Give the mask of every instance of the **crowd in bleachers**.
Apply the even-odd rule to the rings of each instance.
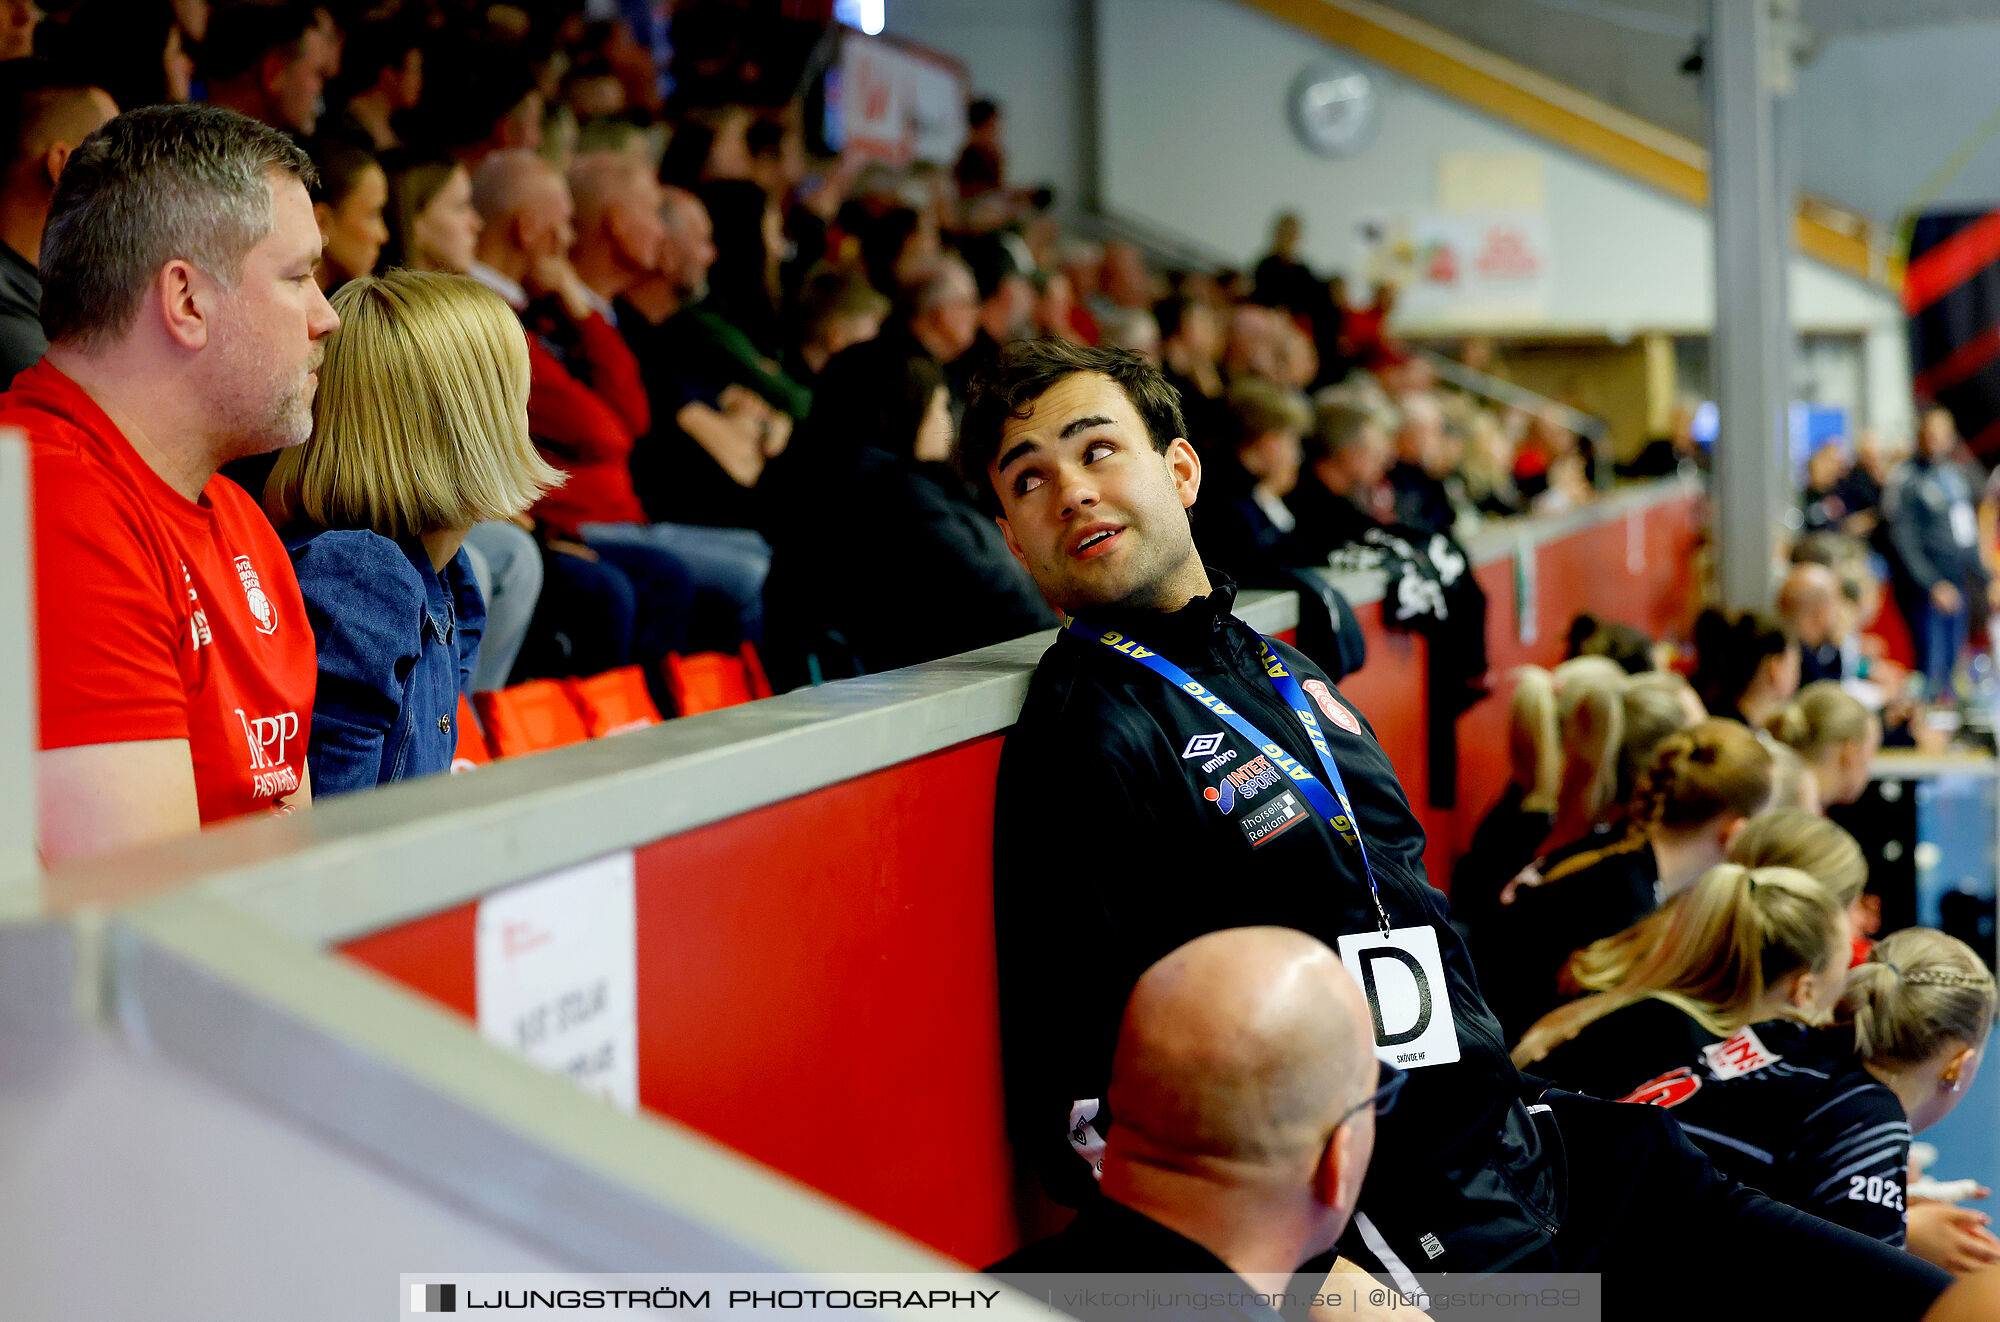
[[[668,658],[718,654],[760,663],[779,687],[926,661],[1055,623],[949,459],[969,380],[1009,341],[1036,334],[1138,349],[1164,363],[1212,471],[1198,535],[1213,561],[1250,584],[1275,584],[1384,528],[1399,553],[1487,518],[1588,500],[1587,453],[1559,422],[1440,389],[1426,363],[1389,337],[1390,288],[1360,306],[1298,259],[1299,221],[1283,216],[1253,273],[1155,269],[1135,246],[1065,232],[1046,192],[1010,177],[1002,108],[976,101],[956,166],[891,167],[812,152],[802,72],[826,29],[723,4],[681,6],[668,45],[650,17],[565,5],[75,2],[20,28],[5,79],[9,162],[0,248],[0,382],[34,365],[45,349],[36,261],[58,174],[83,137],[118,111],[193,100],[237,111],[290,137],[313,161],[312,210],[324,245],[314,277],[337,307],[404,306],[367,278],[403,270],[471,277],[504,301],[528,331],[528,432],[550,466],[523,509],[498,500],[494,476],[431,470],[423,483],[484,482],[481,497],[435,500],[422,511],[348,475],[348,500],[300,503],[266,487],[270,456],[242,457],[225,470],[263,503],[302,562],[315,530],[370,531],[395,542],[430,536],[439,591],[484,612],[457,632],[470,693],[639,666],[661,712],[676,714]],[[334,334],[317,407],[336,418],[382,403],[342,361],[349,336]],[[922,576],[930,613],[903,611],[873,580],[892,562]],[[331,630],[368,604],[320,601],[308,574],[314,623]],[[435,748],[412,760],[390,752],[383,780],[440,769]],[[450,546],[434,535],[446,514],[479,514]],[[507,409],[502,372],[480,406],[489,425]],[[327,692],[357,681],[328,656]],[[370,702],[394,706],[402,696],[369,680]],[[362,783],[322,774],[323,793]]]
[[[810,154],[797,76],[819,31],[697,3],[677,15],[670,63],[651,24],[568,5],[79,3],[53,11],[1,67],[0,417],[34,445],[44,854],[54,860],[447,768],[464,744],[465,695],[597,675],[637,675],[636,685],[555,690],[579,736],[698,706],[701,655],[738,665],[741,691],[890,669],[1057,624],[1015,534],[994,524],[993,448],[1023,414],[985,402],[991,445],[971,470],[954,464],[957,423],[1009,346],[1031,336],[1131,352],[1086,358],[1044,346],[1054,381],[1098,372],[1110,391],[1163,390],[1207,474],[1193,529],[1204,561],[1246,584],[1298,585],[1306,567],[1386,567],[1402,603],[1467,643],[1431,660],[1462,704],[1485,690],[1483,608],[1457,539],[1484,520],[1588,502],[1599,457],[1554,412],[1495,406],[1451,387],[1388,333],[1393,290],[1358,304],[1299,260],[1300,222],[1283,216],[1253,273],[1155,270],[1136,246],[1064,233],[1045,194],[1010,177],[1001,108],[976,102],[957,166],[892,169]],[[1816,457],[1795,561],[1770,612],[1707,613],[1681,652],[1616,622],[1579,620],[1563,665],[1514,677],[1510,782],[1455,874],[1451,911],[1517,1066],[1582,1094],[1678,1107],[1713,1160],[1790,1203],[1959,1271],[2000,1257],[1978,1214],[1905,1197],[1910,1134],[1947,1114],[1974,1073],[1995,1010],[1992,974],[1962,942],[1921,930],[1870,940],[1877,917],[1859,847],[1820,810],[1860,796],[1880,742],[1935,740],[1995,546],[1946,414],[1929,413],[1911,459]],[[1292,1247],[1331,1246],[1354,1202],[1367,1145],[1355,1140],[1311,1229]],[[1891,597],[1909,626],[1921,688],[1868,632]],[[1223,950],[1207,974],[1227,986],[1258,959]],[[1322,687],[1318,707],[1357,739],[1362,726]],[[1318,960],[1308,937],[1285,937],[1264,955]],[[494,731],[522,724],[522,709],[485,704]],[[1128,1050],[1154,1051],[1140,998]],[[1160,1103],[1127,1078],[1132,1117]],[[1339,1091],[1306,1067],[1318,1107]],[[1670,439],[1663,467],[1696,459]]]

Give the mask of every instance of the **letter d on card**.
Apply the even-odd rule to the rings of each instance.
[[[1461,1057],[1451,1010],[1447,983],[1435,931],[1428,927],[1405,927],[1384,935],[1374,931],[1340,937],[1338,945],[1342,962],[1360,986],[1369,1005],[1377,1058],[1407,1070],[1454,1062]]]

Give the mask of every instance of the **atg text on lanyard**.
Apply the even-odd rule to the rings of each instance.
[[[1311,704],[1290,670],[1260,637],[1260,644],[1266,675],[1274,689],[1298,718],[1321,763],[1331,787],[1227,703],[1166,658],[1117,632],[1094,630],[1073,619],[1065,626],[1070,633],[1141,663],[1208,709],[1271,760],[1297,787],[1316,812],[1345,841],[1356,847],[1384,935],[1392,929],[1338,765],[1327,743]]]

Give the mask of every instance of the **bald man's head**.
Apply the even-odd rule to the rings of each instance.
[[[491,152],[472,173],[473,203],[483,223],[478,246],[479,260],[517,279],[540,264],[563,258],[572,243],[571,202],[565,179],[541,156],[522,148]]]
[[[567,175],[575,209],[576,261],[591,283],[605,293],[623,292],[606,286],[626,286],[659,268],[668,234],[665,191],[648,165],[628,152],[599,151],[580,156]]]
[[[1778,611],[1795,634],[1808,646],[1817,646],[1835,639],[1841,631],[1840,615],[1844,600],[1838,576],[1828,567],[1814,563],[1800,563],[1792,566],[1782,584],[1777,601]]]
[[[1157,1159],[1209,1160],[1281,1167],[1314,1159],[1327,1142],[1336,1117],[1373,1090],[1375,1075],[1366,1002],[1335,954],[1317,940],[1287,928],[1249,928],[1210,933],[1165,957],[1141,978],[1128,1003],[1114,1060],[1109,1099],[1116,1133],[1141,1142]]]

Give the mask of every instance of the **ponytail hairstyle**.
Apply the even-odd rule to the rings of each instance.
[[[1782,867],[1805,872],[1826,887],[1844,909],[1859,900],[1869,876],[1863,851],[1849,831],[1824,818],[1796,809],[1776,809],[1754,816],[1737,836],[1728,853],[1728,861],[1751,868]]]
[[[1933,929],[1910,928],[1892,934],[1875,945],[1869,960],[1851,969],[1840,1013],[1853,1024],[1858,1052],[1865,1061],[1899,1065],[1921,1064],[1953,1042],[1977,1049],[1984,1043],[1996,1011],[1996,988],[1993,976],[1974,951],[1962,941]]]
[[[1698,617],[1692,634],[1697,663],[1692,682],[1708,711],[1736,709],[1755,678],[1759,667],[1769,658],[1783,654],[1795,640],[1781,620],[1765,611],[1744,611],[1731,617],[1711,608]]]
[[[1526,665],[1515,672],[1516,685],[1510,704],[1510,759],[1515,783],[1525,790],[1523,810],[1561,815],[1570,807],[1592,821],[1613,799],[1616,787],[1616,752],[1623,738],[1621,690],[1627,676],[1614,663],[1598,657],[1582,657],[1563,662],[1552,671]]]
[[[1699,700],[1686,680],[1672,672],[1652,671],[1629,678],[1622,694],[1623,736],[1619,747],[1614,805],[1628,804],[1632,800],[1639,780],[1665,737],[1688,728],[1693,722],[1692,710],[1699,710]]]
[[[1815,762],[1832,748],[1862,740],[1873,718],[1864,705],[1834,680],[1821,680],[1805,686],[1766,722],[1766,729],[1772,736],[1810,762]]]
[[[1815,812],[1820,808],[1818,787],[1813,775],[1813,770],[1795,750],[1760,731],[1759,737],[1773,761],[1772,791],[1766,805],[1767,810],[1792,810]]]
[[[1651,830],[1695,827],[1727,814],[1752,817],[1769,801],[1773,783],[1773,759],[1756,735],[1739,722],[1709,717],[1661,740],[1630,801],[1626,836],[1611,845],[1574,855],[1546,871],[1544,882],[1553,882],[1594,865],[1606,857],[1636,850],[1647,844]]]
[[[1606,1015],[1650,996],[1677,1007],[1717,1037],[1725,1037],[1752,1020],[1769,987],[1798,972],[1831,975],[1846,958],[1846,948],[1834,949],[1845,909],[1827,888],[1803,872],[1784,867],[1750,868],[1727,862],[1709,870],[1689,890],[1660,912],[1656,941],[1633,940],[1632,929],[1591,945],[1572,958],[1568,972],[1582,986],[1598,993],[1553,1010],[1529,1029],[1511,1055],[1517,1066],[1526,1067]]]

